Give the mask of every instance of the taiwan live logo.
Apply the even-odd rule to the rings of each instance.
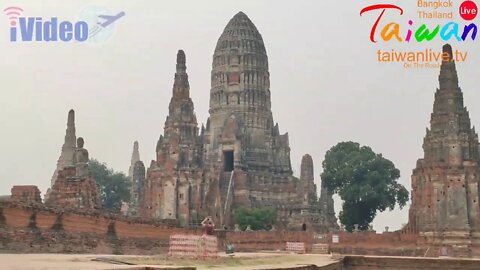
[[[8,7],[3,10],[9,19],[10,25],[10,41],[13,42],[25,41],[23,42],[35,41],[39,42],[41,41],[54,42],[58,41],[63,42],[77,41],[78,42],[84,42],[95,37],[108,27],[125,15],[125,12],[120,12],[115,15],[95,15],[95,22],[88,23],[85,21],[81,20],[73,22],[69,21],[62,21],[55,17],[51,17],[49,20],[45,20],[41,17],[28,17],[22,16],[23,9],[19,7]]]
[[[418,42],[431,41],[439,35],[444,41],[455,40],[462,42],[466,41],[469,35],[473,41],[477,38],[478,27],[474,22],[463,25],[463,32],[461,26],[457,22],[451,21],[443,25],[437,23],[429,28],[425,22],[415,30],[413,19],[409,19],[407,27],[404,27],[405,23],[402,24],[395,21],[389,23],[384,26],[381,32],[381,38],[385,41],[395,40],[399,42],[410,42],[414,40]],[[375,4],[363,8],[360,12],[360,16],[367,12],[371,12],[376,10],[381,11],[373,25],[370,32],[370,38],[371,42],[376,43],[375,34],[378,26],[385,12],[388,10],[398,11],[403,16],[404,10],[399,6],[392,4]],[[461,3],[458,11],[461,18],[467,22],[474,20],[477,16],[478,12],[478,6],[471,0],[466,0]],[[416,1],[418,8],[431,8],[435,9],[442,8],[451,8],[453,5],[453,0],[437,0],[433,1],[420,0]],[[402,30],[407,29],[406,33]]]

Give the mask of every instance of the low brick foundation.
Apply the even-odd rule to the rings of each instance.
[[[111,254],[153,254],[166,253],[168,249],[169,236],[174,233],[201,234],[201,230],[192,230],[175,227],[175,224],[147,222],[139,220],[133,220],[113,215],[103,214],[93,212],[89,213],[75,212],[64,212],[54,209],[24,206],[10,203],[0,203],[0,252],[27,253],[88,253]]]

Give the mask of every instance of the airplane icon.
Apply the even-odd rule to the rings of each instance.
[[[105,22],[101,23],[100,22],[98,23],[100,26],[105,28],[106,27],[111,24],[125,15],[125,12],[121,11],[123,12],[120,12],[116,15],[111,16],[107,15],[99,15],[98,17],[102,19],[107,20]]]
[[[97,17],[106,21],[102,22],[97,22],[97,25],[93,26],[91,30],[90,28],[89,34],[89,38],[93,37],[96,35],[108,26],[110,25],[122,17],[125,16],[125,12],[122,11],[115,15],[100,15]]]

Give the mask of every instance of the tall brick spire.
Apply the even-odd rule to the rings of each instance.
[[[186,72],[186,58],[183,50],[177,52],[176,70],[171,98],[169,106],[169,113],[165,122],[164,131],[157,143],[157,159],[151,165],[147,172],[147,179],[143,176],[145,172],[143,163],[135,163],[134,176],[135,187],[133,197],[138,199],[139,215],[161,219],[178,219],[181,225],[187,225],[190,221],[200,219],[197,215],[199,209],[198,204],[194,205],[193,201],[200,201],[200,183],[193,181],[199,179],[203,176],[201,169],[203,151],[201,139],[198,135],[198,126],[193,102],[189,95],[189,87],[188,76]]]
[[[455,63],[452,59],[452,48],[449,44],[443,46],[443,53],[448,53],[450,57],[449,61],[442,62],[439,78],[439,88],[436,90],[433,111],[430,122],[431,126],[427,131],[423,146],[425,153],[425,159],[435,161],[444,161],[453,164],[459,165],[463,160],[478,159],[478,137],[471,125],[468,111],[464,105],[463,98],[463,94],[458,84],[458,78]]]
[[[165,137],[171,136],[173,132],[183,136],[183,137],[188,136],[192,138],[198,133],[198,129],[196,116],[194,112],[194,105],[189,95],[189,86],[188,75],[186,72],[186,57],[183,50],[179,50],[177,54],[176,73],[175,73],[172,97],[169,106],[169,114],[165,123]]]
[[[138,141],[135,141],[134,143],[131,160],[131,164],[129,168],[129,172],[128,177],[132,180],[134,169],[136,162],[140,161],[139,145]]]
[[[178,156],[178,164],[184,166],[188,165],[187,160],[193,157],[182,150],[178,149],[183,144],[187,145],[196,143],[198,132],[198,126],[196,116],[194,110],[194,105],[192,100],[189,95],[189,86],[188,75],[186,72],[186,57],[183,50],[179,50],[177,54],[176,72],[174,77],[174,81],[171,100],[169,106],[169,114],[165,122],[164,133],[160,138],[157,144],[157,161],[159,161],[159,165],[161,165],[163,160],[171,153],[176,153],[175,156],[179,153],[183,153]]]
[[[60,156],[57,162],[57,166],[51,180],[51,185],[52,187],[57,177],[58,171],[63,169],[66,165],[73,165],[73,156],[76,146],[76,140],[75,117],[75,113],[73,109],[68,112],[66,133],[64,139],[64,143],[63,143]]]
[[[423,144],[424,158],[418,160],[412,175],[412,204],[410,210],[409,222],[410,228],[432,237],[437,237],[450,243],[462,244],[469,243],[468,239],[472,233],[478,233],[480,228],[479,188],[480,172],[479,147],[478,136],[471,125],[468,111],[464,105],[462,92],[459,86],[456,68],[452,56],[452,48],[448,44],[443,47],[443,52],[449,54],[449,60],[442,63],[439,78],[439,87],[435,93],[435,98],[430,123],[430,129],[427,129]]]

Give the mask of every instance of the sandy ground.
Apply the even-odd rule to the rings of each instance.
[[[100,255],[91,254],[89,255],[64,254],[0,254],[0,270],[87,270],[96,269],[100,270],[111,269],[127,269],[135,266],[111,264],[106,262],[97,262],[91,260],[96,258],[105,259],[111,259],[124,262],[136,263],[136,266],[149,266],[172,269],[177,266],[195,266],[198,270],[215,269],[238,270],[243,270],[264,269],[314,264],[320,266],[327,265],[334,262],[329,255],[297,255],[281,253],[237,253],[232,257],[220,253],[220,258],[214,261],[172,260],[167,260],[161,256],[152,256]]]

